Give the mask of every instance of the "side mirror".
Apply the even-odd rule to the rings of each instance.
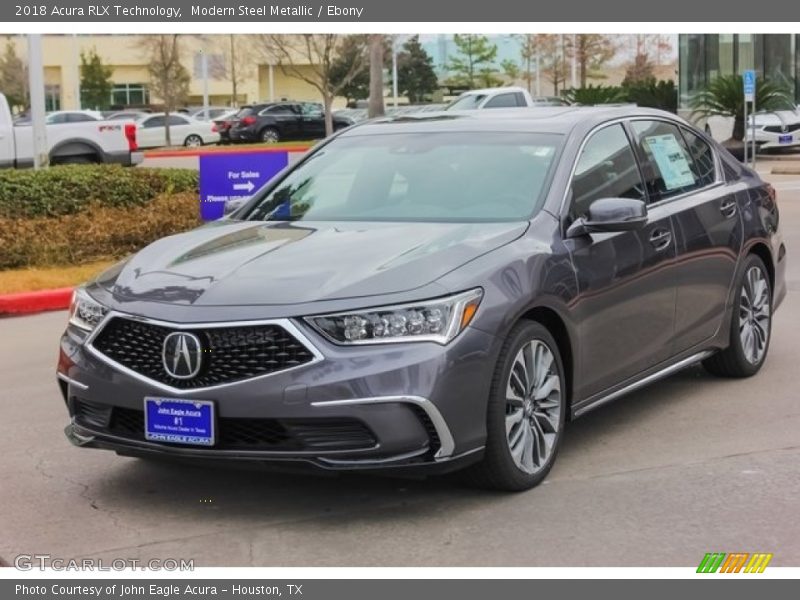
[[[647,207],[644,201],[626,198],[601,198],[591,203],[587,216],[576,219],[567,230],[566,234],[568,238],[576,237],[595,232],[617,232],[641,229],[647,222],[648,216]]]

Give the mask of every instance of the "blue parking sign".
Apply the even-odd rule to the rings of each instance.
[[[220,153],[202,154],[199,158],[200,213],[203,220],[207,221],[221,218],[225,213],[225,204],[230,201],[246,199],[288,165],[288,152]]]
[[[755,70],[744,70],[743,73],[743,83],[745,99],[747,101],[752,101],[755,99],[756,85],[756,74]]]

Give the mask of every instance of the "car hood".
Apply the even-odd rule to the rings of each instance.
[[[450,271],[521,236],[528,227],[528,222],[467,224],[461,223],[306,223],[221,221],[189,232],[161,239],[98,278],[97,283],[120,301],[164,302],[198,306],[226,306],[291,304],[405,292],[432,283]]]
[[[789,110],[782,110],[784,111],[779,111],[760,113],[755,114],[755,123],[757,126],[778,125],[788,125],[800,122],[800,112],[797,112]]]

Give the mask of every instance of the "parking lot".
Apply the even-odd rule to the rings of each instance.
[[[591,413],[568,426],[560,458],[544,485],[519,495],[482,492],[448,479],[410,480],[359,476],[316,477],[149,462],[70,446],[62,433],[68,419],[54,379],[57,342],[66,318],[63,311],[0,321],[3,418],[0,442],[0,559],[11,564],[17,554],[49,554],[54,557],[151,558],[192,558],[198,566],[694,566],[709,551],[774,552],[773,566],[799,564],[800,546],[796,525],[800,482],[800,397],[797,390],[797,340],[800,335],[800,264],[793,258],[800,245],[800,177],[773,175],[782,214],[782,229],[789,249],[788,296],[775,318],[769,359],[759,375],[748,380],[720,380],[695,367]]]

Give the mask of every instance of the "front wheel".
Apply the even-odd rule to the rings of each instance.
[[[714,375],[729,377],[748,377],[758,373],[766,358],[771,335],[772,307],[772,292],[767,271],[762,259],[755,255],[750,255],[745,261],[737,286],[736,301],[729,326],[730,332],[729,346],[703,362],[704,367]]]
[[[484,487],[508,491],[522,491],[536,486],[546,477],[556,458],[565,423],[566,403],[564,372],[561,357],[555,339],[542,324],[525,320],[514,327],[502,348],[492,381],[487,413],[487,438],[483,461],[471,468],[470,474],[474,482]]]

